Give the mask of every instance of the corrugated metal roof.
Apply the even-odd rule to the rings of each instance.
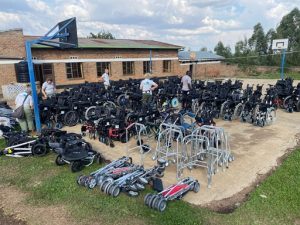
[[[157,41],[151,40],[143,40],[121,39],[96,39],[82,38],[78,38],[78,48],[113,48],[132,49],[130,48],[137,49],[180,49],[184,47],[176,45],[175,45]],[[31,40],[39,38],[40,37],[34,36],[24,36],[25,41],[26,40]],[[42,45],[33,45],[33,48],[49,48],[49,47]]]
[[[178,54],[179,61],[194,61],[198,62],[211,61],[217,61],[224,60],[224,57],[217,55],[211,52],[201,51],[180,51]]]

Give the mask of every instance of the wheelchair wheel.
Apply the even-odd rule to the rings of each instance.
[[[149,206],[149,203],[151,198],[153,194],[149,193],[147,193],[144,198],[144,204],[148,206]]]
[[[156,208],[159,212],[163,212],[166,208],[167,204],[166,200],[163,199],[159,199],[158,203],[157,204],[157,208]]]
[[[72,110],[73,111],[68,111],[64,116],[64,124],[67,126],[71,127],[76,125],[79,121],[79,116],[77,112]]]
[[[31,150],[33,155],[36,156],[42,156],[46,155],[47,151],[46,145],[42,144],[37,144],[33,145]]]
[[[244,104],[240,103],[235,107],[233,116],[233,120],[235,120],[239,118],[240,118],[241,114],[243,110],[243,105]]]
[[[221,106],[220,112],[219,116],[222,117],[226,114],[225,113],[226,110],[229,106],[229,101],[225,101]]]
[[[194,192],[197,193],[199,192],[200,188],[200,184],[197,180],[194,184],[193,189]]]
[[[73,161],[71,164],[71,171],[73,172],[77,172],[81,171],[84,167],[84,165],[82,161]]]
[[[92,106],[88,108],[85,113],[85,119],[88,120],[92,119],[93,115],[94,117],[96,113],[96,106]]]
[[[293,96],[290,96],[286,97],[283,101],[283,108],[286,109],[288,108],[288,104],[290,100],[292,97]]]
[[[111,101],[108,101],[104,103],[103,106],[106,107],[111,110],[116,109],[116,107],[115,103]]]
[[[61,155],[58,155],[55,161],[56,165],[61,166],[67,164],[63,159]]]
[[[300,99],[296,104],[296,111],[299,112],[300,112]]]

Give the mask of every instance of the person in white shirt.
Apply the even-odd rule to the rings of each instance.
[[[46,99],[54,95],[55,95],[56,88],[55,87],[54,83],[51,78],[47,78],[46,82],[43,83],[42,88],[42,93],[44,98]]]
[[[33,115],[32,110],[33,112],[33,100],[31,94],[31,90],[29,86],[27,86],[27,89],[16,96],[15,102],[16,108],[20,107],[23,104],[24,109],[25,117],[24,119],[18,119],[18,121],[22,130],[23,131],[27,132],[30,131],[34,131]],[[24,101],[24,105],[23,103]]]
[[[104,82],[102,83],[104,84],[106,91],[110,85],[109,71],[106,67],[105,71],[101,77],[101,78],[100,82]]]
[[[143,105],[147,105],[151,102],[152,96],[152,91],[154,91],[158,86],[155,82],[149,79],[149,78],[151,75],[150,73],[146,73],[145,75],[146,77],[145,79],[141,81],[140,88],[142,90],[143,96],[142,94],[142,99]]]
[[[181,88],[182,92],[182,108],[187,109],[189,105],[190,100],[188,96],[190,91],[192,88],[191,77],[188,75],[190,75],[190,71],[187,71],[185,75],[181,78],[182,90]]]

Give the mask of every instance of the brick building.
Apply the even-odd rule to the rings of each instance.
[[[145,73],[150,72],[150,68],[152,63],[152,70],[153,76],[166,76],[182,74],[190,68],[187,66],[182,66],[178,60],[178,51],[183,47],[181,46],[149,40],[112,40],[96,39],[78,38],[78,48],[72,49],[56,49],[48,46],[36,45],[32,46],[32,53],[36,78],[37,81],[43,82],[46,77],[52,77],[55,81],[57,85],[64,85],[82,83],[86,81],[92,82],[97,81],[107,67],[110,69],[111,78],[115,80],[133,78],[142,78]],[[12,82],[16,82],[16,77],[15,64],[25,59],[25,41],[38,38],[33,36],[24,36],[22,29],[17,29],[0,32],[0,86]],[[151,56],[151,63],[150,62],[150,54]]]

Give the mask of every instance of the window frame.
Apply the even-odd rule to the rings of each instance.
[[[163,60],[163,73],[168,73],[172,72],[172,61],[170,60]],[[167,68],[166,66],[167,64]]]
[[[131,76],[135,75],[135,65],[134,61],[124,61],[123,60],[122,65],[123,76]],[[128,69],[132,70],[132,71],[128,73]],[[125,64],[125,69],[124,67]]]
[[[74,62],[76,63],[72,62],[74,63],[67,63],[65,64],[66,70],[66,75],[67,79],[82,79],[84,78],[83,71],[83,66],[82,62]],[[74,72],[78,73],[77,74],[77,76],[74,76]],[[77,67],[76,69],[72,66],[74,65],[78,65],[75,67]],[[72,72],[68,72],[68,68],[70,71]],[[71,74],[71,77],[69,77],[69,74]]]
[[[151,73],[151,64],[154,62],[148,61],[143,61],[143,74],[150,73]]]
[[[96,62],[96,70],[97,76],[98,78],[102,76],[105,71],[106,67],[109,71],[109,75],[111,75],[111,62]]]

